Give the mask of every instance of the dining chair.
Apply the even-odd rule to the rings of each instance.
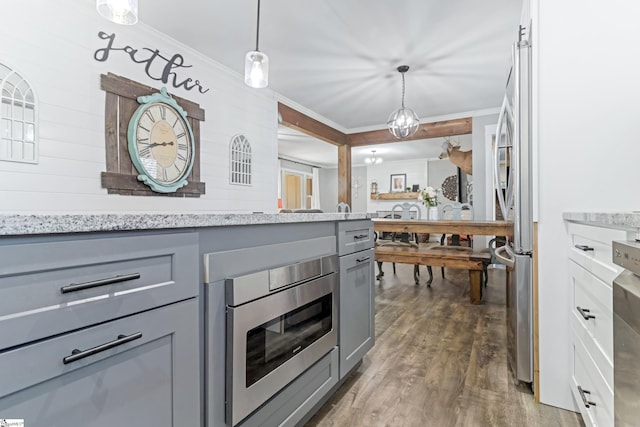
[[[416,203],[411,203],[406,202],[394,205],[391,210],[391,218],[404,220],[415,219],[421,219],[421,206]],[[376,242],[377,245],[382,246],[386,246],[390,245],[397,246],[408,246],[419,247],[419,239],[417,233],[398,233],[393,233],[390,241]],[[419,271],[419,265],[414,265],[414,279],[417,285],[418,283]],[[382,262],[377,262],[379,274],[375,278],[379,280],[384,274],[382,268]],[[431,266],[426,266],[430,277],[432,277],[432,273]],[[396,273],[396,267],[394,262],[392,264],[394,276]]]

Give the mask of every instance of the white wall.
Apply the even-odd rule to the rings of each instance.
[[[370,197],[370,186],[367,180],[367,166],[357,166],[352,168],[352,204],[351,208],[352,212],[367,212],[368,201]],[[359,188],[357,189],[353,186],[357,183],[359,184]]]
[[[367,166],[367,185],[370,190],[371,181],[376,180],[378,184],[378,189],[379,193],[389,193],[391,185],[389,177],[393,174],[407,174],[407,179],[406,181],[408,188],[417,183],[422,189],[428,185],[428,176],[427,159],[416,159],[414,160],[409,160],[389,162],[371,166]],[[373,213],[377,211],[390,211],[395,204],[406,202],[412,203],[412,200],[372,200],[368,197],[367,202],[367,211]],[[427,214],[426,209],[422,205],[422,217],[427,219]],[[415,202],[418,202],[416,198]]]
[[[539,146],[539,243],[540,395],[542,402],[566,408],[574,408],[570,392],[568,313],[570,309],[567,263],[567,235],[561,213],[568,211],[636,211],[640,205],[640,196],[637,188],[640,153],[640,103],[637,98],[640,93],[640,60],[635,48],[638,42],[637,21],[640,14],[640,2],[626,0],[552,1],[533,0],[532,8],[534,43],[534,73],[538,76],[534,83],[534,140]]]
[[[191,212],[208,211],[276,211],[277,187],[277,107],[271,90],[254,90],[243,85],[242,78],[187,47],[140,23],[131,27],[115,25],[100,17],[95,10],[95,2],[70,0],[27,0],[10,3],[9,10],[5,7],[3,23],[0,27],[0,61],[21,73],[31,84],[38,97],[40,154],[39,164],[33,165],[0,161],[0,212],[26,213],[30,212],[151,211]],[[97,35],[99,31],[116,34],[114,46],[158,49],[166,55],[181,54],[192,67],[177,74],[199,80],[210,89],[206,94],[168,87],[169,92],[200,104],[205,111],[206,118],[201,127],[201,181],[206,182],[206,194],[199,198],[151,197],[107,195],[106,189],[101,188],[100,173],[105,170],[104,107],[105,94],[100,88],[100,74],[111,72],[159,89],[163,84],[150,79],[145,73],[143,65],[133,63],[124,52],[112,52],[107,62],[94,61],[94,51],[107,45]],[[230,185],[228,175],[228,154],[231,137],[239,133],[244,133],[252,144],[254,173],[252,186]]]
[[[322,168],[319,170],[320,188],[320,208],[325,212],[334,212],[338,203],[338,173],[337,168]]]

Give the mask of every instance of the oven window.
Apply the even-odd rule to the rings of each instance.
[[[332,330],[332,294],[330,293],[322,297],[254,328],[247,332],[246,379],[246,387],[250,386],[278,367],[323,336]]]

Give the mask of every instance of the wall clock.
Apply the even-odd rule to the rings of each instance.
[[[105,91],[105,159],[106,171],[101,173],[101,185],[111,194],[131,196],[193,197],[199,197],[206,193],[205,183],[200,181],[200,127],[205,118],[205,111],[192,101],[114,74],[109,73],[101,75],[101,89]],[[147,133],[151,139],[159,135],[172,137],[168,139],[151,140],[148,147],[144,144],[136,145],[130,150],[130,141],[137,141],[137,131],[132,134],[129,130],[131,126],[140,130],[140,139],[147,138],[142,134]],[[165,121],[169,124],[170,129],[163,125],[154,129],[155,123]],[[147,177],[148,183],[139,180],[139,176]],[[134,117],[138,119],[137,123],[147,130],[137,127]],[[187,140],[193,143],[184,147]],[[184,132],[184,137],[177,138]],[[138,163],[134,165],[134,158]]]
[[[187,178],[193,166],[194,155],[194,139],[193,132],[187,118],[187,114],[167,92],[166,88],[162,88],[160,93],[138,97],[140,105],[131,118],[128,129],[128,147],[130,156],[134,166],[139,174],[137,179],[147,185],[154,191],[162,193],[172,193],[188,184]]]

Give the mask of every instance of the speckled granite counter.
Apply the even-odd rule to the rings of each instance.
[[[372,215],[364,213],[309,213],[265,214],[261,213],[253,214],[174,214],[170,213],[158,214],[133,214],[85,214],[51,215],[42,214],[30,215],[0,215],[0,234],[5,236],[16,235],[49,234],[106,231],[121,231],[161,229],[191,228],[248,225],[314,222],[369,219]]]
[[[609,226],[609,227],[627,229],[640,229],[640,211],[636,212],[569,212],[563,214],[563,219],[568,221],[579,222],[589,224]]]

